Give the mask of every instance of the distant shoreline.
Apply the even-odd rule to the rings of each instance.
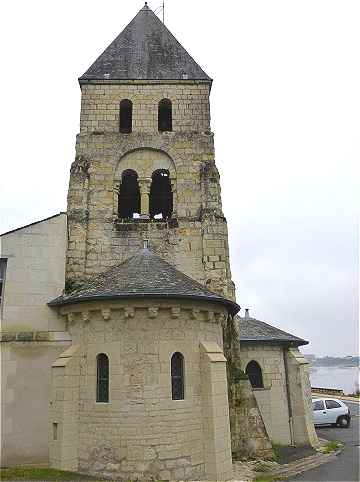
[[[311,367],[315,368],[319,367],[324,368],[332,368],[330,367],[339,368],[360,368],[358,364],[334,364],[329,365],[320,363],[316,363],[310,362]]]
[[[360,358],[351,356],[343,357],[332,357],[328,356],[324,357],[317,357],[313,355],[304,355],[313,368],[319,367],[328,368],[328,367],[341,368],[350,368],[359,367],[360,363]]]

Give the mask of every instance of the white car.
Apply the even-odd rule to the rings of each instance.
[[[351,416],[350,411],[347,405],[339,399],[335,399],[327,397],[325,398],[313,398],[312,400],[314,420],[314,425],[323,425],[330,424],[333,426],[338,426],[342,428],[348,428],[350,425]]]

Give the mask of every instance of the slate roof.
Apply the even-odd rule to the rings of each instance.
[[[305,340],[283,331],[262,321],[252,318],[248,318],[248,319],[237,316],[240,329],[240,343],[262,343],[285,344],[300,346],[308,344],[309,342]]]
[[[106,49],[83,75],[79,79],[80,83],[93,80],[184,80],[184,73],[189,80],[203,80],[211,82],[210,78],[200,67],[153,12],[146,4],[121,33]]]
[[[154,253],[147,249],[143,249],[139,253],[122,263],[111,268],[103,273],[96,276],[90,280],[80,288],[68,294],[64,294],[48,303],[51,306],[61,306],[66,304],[108,299],[157,298],[188,299],[208,301],[225,305],[230,313],[237,313],[240,308],[237,304],[208,290],[201,284],[179,271]]]

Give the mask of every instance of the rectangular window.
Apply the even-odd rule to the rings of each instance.
[[[5,273],[6,269],[7,259],[3,258],[1,259],[0,260],[0,309],[2,304],[4,292],[5,278]]]

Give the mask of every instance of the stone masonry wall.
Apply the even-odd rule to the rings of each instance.
[[[121,84],[87,84],[81,86],[82,93],[80,129],[82,133],[98,131],[119,132],[119,105],[121,100],[128,99],[133,102],[133,132],[158,132],[158,102],[165,98],[170,99],[172,103],[173,127],[174,132],[185,131],[205,131],[210,129],[209,93],[210,89],[209,83],[188,82],[176,83],[144,82],[135,81]]]
[[[76,159],[72,166],[68,199],[69,244],[67,256],[67,290],[96,273],[124,260],[142,248],[144,238],[150,240],[150,247],[185,273],[216,291],[234,299],[235,293],[230,270],[226,220],[222,214],[219,176],[214,159],[213,136],[209,129],[209,85],[183,82],[176,84],[158,84],[82,85],[81,132],[77,138]],[[150,185],[152,172],[160,167],[169,169],[174,199],[174,211],[172,219],[168,223],[145,220],[135,220],[125,223],[117,218],[117,195],[123,167],[135,169],[143,186]],[[171,98],[173,105],[173,132],[158,133],[157,128],[157,105],[160,99]],[[119,134],[118,117],[119,101],[128,97],[133,103],[133,132],[129,134]]]
[[[254,359],[260,366],[262,370],[264,388],[254,389],[254,393],[260,409],[267,431],[272,442],[276,444],[287,445],[291,444],[291,438],[289,420],[289,412],[287,399],[285,371],[282,346],[278,346],[259,344],[251,344],[242,343],[241,350],[241,361],[242,369],[245,371],[247,364]]]
[[[219,447],[219,470],[225,470],[224,450],[228,450],[230,461],[229,440],[222,442],[222,437],[226,437],[223,420],[220,437],[213,441],[203,437],[200,342],[213,342],[221,353],[222,339],[221,324],[224,318],[223,308],[206,303],[183,302],[178,304],[141,300],[131,302],[85,303],[62,308],[62,313],[66,315],[69,330],[78,353],[83,354],[79,361],[79,371],[65,373],[69,380],[79,372],[80,382],[74,381],[71,386],[79,386],[79,415],[77,419],[79,436],[78,457],[78,470],[89,474],[129,479],[199,479],[205,475],[205,450]],[[96,357],[98,353],[105,353],[109,356],[110,368],[110,403],[96,403]],[[185,358],[185,400],[171,400],[170,358],[172,354],[179,350]],[[218,378],[212,390],[218,390],[222,405],[226,400],[226,377],[224,368],[222,379]],[[61,451],[54,446],[52,466],[61,466]],[[61,434],[60,412],[58,408],[54,413]],[[59,404],[53,399],[53,406],[59,408]],[[63,365],[58,360],[55,369]]]

